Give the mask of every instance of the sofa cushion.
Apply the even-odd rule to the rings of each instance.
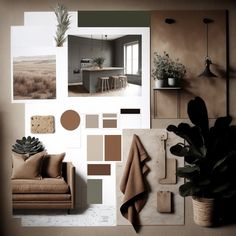
[[[69,194],[13,194],[12,197],[13,201],[67,201],[71,199],[71,195]]]
[[[65,153],[60,153],[62,154],[48,154],[44,156],[42,168],[42,175],[43,177],[56,178],[61,178],[62,176],[62,162],[65,156]]]
[[[12,154],[12,174],[11,178],[14,179],[41,179],[41,172],[42,160],[45,154],[45,152],[43,151],[29,157],[24,156],[26,155],[15,153],[14,151]]]
[[[12,193],[26,193],[24,194],[31,193],[69,193],[69,187],[63,178],[58,179],[54,178],[44,178],[40,180],[20,179],[13,179],[12,182]]]

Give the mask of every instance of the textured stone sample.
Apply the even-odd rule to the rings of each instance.
[[[33,134],[39,133],[43,134],[50,133],[54,133],[55,131],[55,125],[54,116],[32,116],[31,119],[31,133],[35,133]]]

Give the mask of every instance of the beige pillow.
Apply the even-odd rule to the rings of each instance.
[[[12,174],[11,178],[14,179],[42,179],[41,172],[42,161],[45,154],[45,151],[42,152],[38,153],[29,157],[26,157],[26,156],[22,154],[12,153]]]
[[[42,175],[43,177],[56,178],[61,178],[62,176],[62,162],[65,156],[65,153],[60,153],[62,154],[48,154],[44,156],[42,168]]]

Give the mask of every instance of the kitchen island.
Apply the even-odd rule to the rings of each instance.
[[[105,67],[100,69],[96,68],[87,68],[82,70],[82,76],[83,86],[87,89],[89,93],[95,93],[97,92],[98,82],[98,78],[101,77],[108,77],[118,75],[123,75],[124,73],[124,68],[118,67]]]

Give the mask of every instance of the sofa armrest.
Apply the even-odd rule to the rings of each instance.
[[[67,162],[66,169],[67,184],[68,184],[70,189],[71,195],[71,201],[72,203],[71,208],[73,209],[75,206],[75,167],[71,162]]]

